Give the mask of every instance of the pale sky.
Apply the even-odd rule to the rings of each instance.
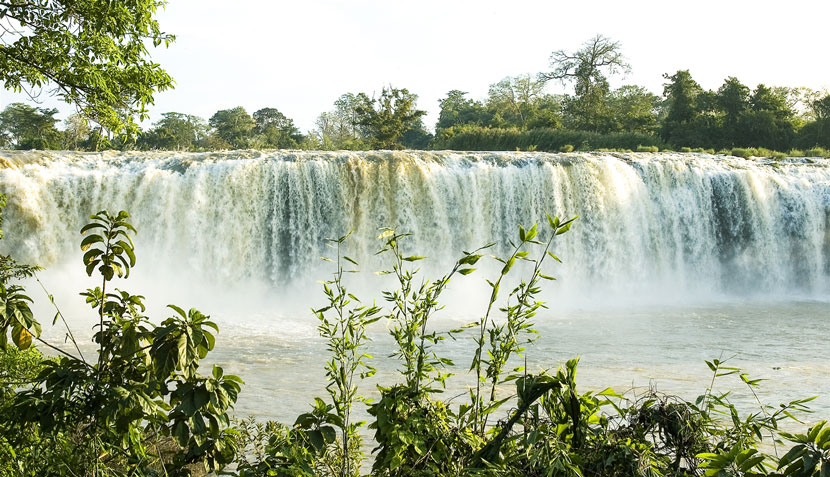
[[[335,99],[345,92],[379,93],[384,84],[407,89],[419,95],[418,107],[429,111],[424,123],[431,129],[437,118],[438,102],[451,88],[466,91],[475,99],[484,99],[489,86],[505,77],[545,71],[552,50],[573,50],[598,33],[620,42],[633,71],[627,77],[612,79],[612,86],[639,84],[661,95],[664,74],[687,68],[704,89],[717,89],[727,76],[734,76],[753,89],[760,81],[770,86],[804,86],[816,89],[830,88],[830,68],[826,22],[830,15],[830,1],[702,0],[691,2],[641,0],[566,2],[557,1],[349,0],[258,1],[250,0],[171,0],[158,17],[162,29],[178,37],[168,49],[154,49],[151,56],[175,78],[176,89],[158,94],[150,118],[155,122],[163,112],[176,111],[209,118],[215,111],[241,105],[250,113],[263,107],[275,107],[292,119],[304,132],[312,128],[319,113],[330,110]],[[0,107],[25,98],[0,89]],[[47,98],[43,105],[60,108],[63,118],[73,109]],[[560,84],[551,84],[551,92],[563,92]]]

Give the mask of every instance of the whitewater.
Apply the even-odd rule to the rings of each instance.
[[[363,271],[352,286],[368,294],[380,284],[372,272],[385,268],[377,235],[382,226],[413,234],[404,243],[406,253],[428,256],[421,266],[428,277],[444,271],[467,250],[495,241],[492,254],[506,254],[519,225],[546,224],[545,214],[578,218],[571,231],[555,240],[555,252],[565,263],[552,265],[551,308],[537,319],[542,339],[528,351],[530,363],[548,368],[577,353],[582,354],[586,385],[644,386],[654,381],[673,392],[702,391],[708,383],[702,359],[734,355],[738,365],[770,379],[772,400],[821,394],[818,409],[830,409],[830,366],[825,358],[830,330],[830,159],[815,158],[762,159],[691,153],[389,152],[244,151],[197,153],[175,152],[0,152],[0,191],[8,196],[0,252],[46,267],[41,278],[76,323],[86,323],[76,292],[95,284],[82,273],[79,230],[98,210],[128,210],[139,233],[135,238],[138,264],[130,281],[120,286],[166,303],[198,307],[222,323],[216,358],[242,375],[258,392],[240,404],[242,411],[286,419],[322,388],[322,344],[317,338],[309,308],[323,301],[316,281],[327,278],[331,267],[319,258],[333,254],[325,239],[353,231],[346,249]],[[484,276],[471,275],[450,290],[448,308],[437,320],[438,328],[476,319]],[[465,343],[447,344],[463,375]],[[374,332],[381,362],[389,347],[382,325]],[[392,377],[393,364],[380,364],[380,376]],[[292,402],[277,410],[266,395]]]

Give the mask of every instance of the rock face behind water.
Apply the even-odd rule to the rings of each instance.
[[[581,217],[557,245],[557,255],[567,259],[558,276],[574,287],[641,288],[668,282],[678,287],[801,293],[826,297],[830,292],[830,161],[823,159],[750,160],[703,154],[657,153],[568,153],[361,152],[237,151],[218,153],[144,152],[100,153],[0,151],[0,190],[9,196],[1,250],[27,262],[48,266],[77,258],[78,230],[98,209],[129,210],[140,235],[136,237],[140,255],[159,261],[176,262],[223,280],[252,279],[281,284],[306,275],[328,250],[324,239],[355,230],[349,254],[367,268],[374,269],[378,227],[389,227],[414,234],[406,248],[437,263],[451,264],[461,253],[492,241],[499,243],[494,252],[505,252],[519,224],[546,223],[545,214]]]

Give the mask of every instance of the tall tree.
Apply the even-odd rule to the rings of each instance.
[[[366,135],[364,127],[359,124],[357,110],[357,95],[350,93],[344,93],[334,103],[335,109],[321,114],[316,121],[316,133],[323,148],[328,149],[359,149],[363,148]]]
[[[258,136],[258,140],[262,146],[266,147],[282,149],[293,148],[297,148],[304,137],[299,130],[294,124],[293,120],[287,117],[275,108],[263,108],[253,113],[253,118],[256,124],[254,128],[254,133]]]
[[[148,46],[168,45],[174,37],[161,31],[153,15],[165,4],[164,0],[136,0],[121,2],[93,0],[55,1],[35,0],[15,0],[0,3],[0,21],[4,22],[5,33],[0,36],[0,80],[7,89],[26,92],[33,96],[45,89],[79,108],[84,116],[92,119],[111,131],[138,132],[138,127],[133,118],[137,116],[142,120],[147,117],[147,105],[152,104],[154,93],[173,87],[173,80],[160,66],[149,59]]]
[[[539,74],[542,81],[559,80],[565,83],[573,82],[575,96],[567,98],[565,104],[566,116],[570,118],[570,126],[579,129],[602,131],[608,128],[609,113],[606,101],[610,88],[606,75],[630,72],[630,67],[621,52],[621,44],[601,35],[597,35],[584,43],[580,49],[572,53],[562,50],[554,51],[549,59],[552,71]]]
[[[613,131],[626,131],[650,133],[655,130],[657,122],[657,110],[660,98],[643,87],[634,85],[625,85],[610,93],[608,99],[608,105],[612,122],[609,128]]]
[[[728,77],[722,86],[717,90],[717,99],[718,105],[723,114],[723,128],[729,145],[747,145],[743,143],[743,135],[739,128],[739,124],[742,116],[749,108],[749,88],[743,84],[735,77]]]
[[[688,70],[679,70],[673,75],[663,74],[664,78],[670,82],[664,84],[663,94],[667,105],[667,113],[661,126],[660,135],[666,141],[677,146],[704,145],[698,143],[699,139],[697,135],[696,124],[699,114],[699,98],[703,93],[703,89],[692,77]]]
[[[452,90],[447,93],[447,97],[439,100],[440,110],[438,120],[436,124],[436,134],[440,134],[444,130],[448,129],[454,126],[458,126],[466,124],[485,125],[489,120],[490,116],[484,106],[481,102],[466,98],[467,93],[459,90]]]
[[[237,148],[244,148],[250,146],[252,132],[256,126],[256,122],[246,111],[243,107],[239,106],[231,109],[217,111],[209,120],[209,124],[214,130],[215,136],[225,143],[228,147]]]
[[[199,147],[206,137],[208,128],[203,118],[197,116],[174,112],[162,113],[162,119],[155,123],[153,128],[140,138],[139,145],[144,148],[168,150],[191,150]]]
[[[79,114],[75,113],[70,115],[64,122],[64,131],[62,148],[69,150],[78,150],[91,133],[91,129],[86,119]]]
[[[813,116],[815,120],[804,125],[798,133],[797,146],[804,148],[810,148],[816,146],[830,148],[830,94],[823,97],[814,99],[810,101]]]
[[[561,124],[560,103],[556,98],[544,92],[545,82],[529,75],[522,75],[514,77],[508,77],[497,83],[490,86],[487,107],[490,116],[489,125],[495,127],[517,127],[521,129],[548,127],[557,127]]]
[[[36,108],[23,103],[11,103],[0,114],[0,135],[7,146],[17,149],[57,149],[61,147],[62,139],[61,132],[56,129],[55,125],[57,121],[53,116],[59,112],[55,109]]]
[[[359,124],[364,126],[367,130],[372,147],[376,149],[399,149],[403,147],[399,139],[409,130],[421,127],[421,119],[427,112],[416,109],[417,95],[411,93],[405,88],[401,89],[384,87],[379,98],[370,98],[364,93],[358,94],[355,110]]]
[[[753,92],[749,100],[749,109],[744,112],[740,122],[739,130],[741,131],[743,141],[746,145],[759,146],[777,150],[785,150],[791,147],[795,134],[794,113],[789,104],[786,88],[770,88],[760,83]]]

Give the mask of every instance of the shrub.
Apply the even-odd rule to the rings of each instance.
[[[729,154],[736,157],[747,158],[751,157],[753,152],[749,149],[743,148],[732,148],[729,152]]]
[[[636,149],[637,152],[646,152],[655,153],[659,151],[659,148],[656,146],[650,146],[638,145]]]
[[[210,377],[198,374],[199,363],[214,346],[216,325],[194,308],[186,311],[172,304],[173,316],[154,326],[144,314],[144,298],[121,290],[107,291],[114,276],[127,278],[136,262],[130,232],[135,233],[126,211],[113,215],[103,211],[91,216],[92,221],[81,230],[86,236],[81,243],[87,275],[100,274],[101,285],[82,294],[99,319],[93,339],[98,346],[98,359],[87,361],[67,326],[67,335],[76,349],[68,351],[40,339],[40,326],[29,309],[30,298],[22,294],[22,287],[10,284],[7,276],[0,282],[0,295],[5,313],[0,314],[0,347],[7,348],[6,333],[11,329],[12,340],[19,350],[29,350],[34,338],[61,354],[58,358],[40,361],[41,370],[29,385],[9,392],[0,411],[0,441],[8,451],[9,465],[14,468],[24,468],[33,475],[127,475],[148,473],[167,465],[169,475],[188,475],[193,466],[214,470],[230,463],[235,455],[234,439],[227,429],[230,409],[236,400],[242,381],[214,365]],[[55,320],[62,316],[59,310]]]
[[[714,155],[715,154],[715,150],[710,148],[711,149],[705,149],[703,152]]]
[[[574,145],[575,149],[581,151],[596,150],[600,148],[613,149],[635,149],[639,145],[645,145],[662,147],[666,145],[658,136],[642,133],[627,132],[603,134],[594,132],[544,128],[545,129],[520,130],[516,128],[490,128],[472,125],[452,126],[442,131],[431,144],[433,149],[467,150],[474,151],[505,151],[526,150],[531,146],[536,146],[537,150],[555,152],[567,145]]]
[[[692,149],[688,147],[681,147],[680,150],[680,152],[684,153],[688,153],[692,152]]]
[[[564,153],[568,153],[573,151],[574,150],[574,146],[570,144],[566,144],[560,148],[560,152]]]
[[[819,147],[815,147],[804,151],[804,155],[808,157],[826,157],[830,156],[830,155],[826,149]]]

